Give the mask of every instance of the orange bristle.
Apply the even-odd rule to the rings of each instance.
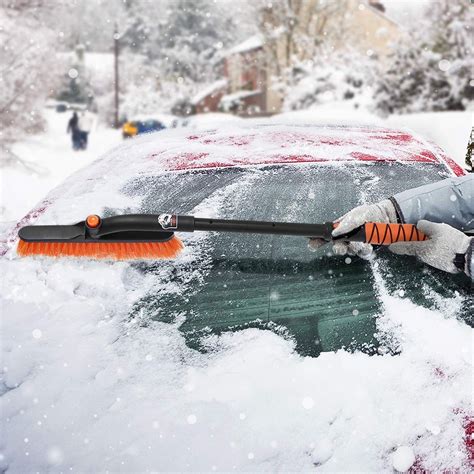
[[[18,255],[25,256],[40,255],[54,257],[82,257],[92,259],[109,259],[122,260],[145,259],[172,259],[176,257],[184,247],[182,242],[175,234],[171,239],[165,242],[124,242],[120,243],[100,242],[83,243],[71,242],[27,242],[20,239],[18,244],[17,251]]]

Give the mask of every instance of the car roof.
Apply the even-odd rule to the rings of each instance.
[[[278,164],[319,163],[330,162],[398,162],[438,164],[448,168],[453,174],[460,175],[464,173],[461,167],[443,153],[439,147],[409,132],[377,127],[304,126],[270,125],[254,127],[234,126],[220,129],[211,129],[181,134],[181,148],[174,147],[170,154],[168,144],[160,140],[156,142],[156,151],[151,153],[150,159],[155,159],[168,171],[186,170],[208,168]]]

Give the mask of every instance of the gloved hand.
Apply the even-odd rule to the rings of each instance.
[[[455,266],[454,261],[456,254],[466,254],[468,248],[472,238],[467,237],[464,233],[446,224],[435,223],[424,220],[420,220],[416,227],[430,239],[422,242],[400,242],[390,245],[389,249],[396,254],[409,255],[415,256],[425,263],[438,269],[451,273],[458,273],[460,270]]]
[[[358,206],[335,221],[339,223],[337,228],[331,233],[335,237],[345,234],[367,222],[397,223],[397,214],[394,206],[390,200],[387,199],[375,204]],[[361,242],[348,242],[338,241],[333,243],[333,252],[338,255],[345,255],[343,254],[356,255],[365,259],[370,258],[373,249],[371,245]],[[308,246],[311,250],[315,251],[327,242],[321,239],[310,239]]]

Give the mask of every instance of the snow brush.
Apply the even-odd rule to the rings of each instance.
[[[402,241],[426,241],[426,236],[417,230],[416,226],[409,224],[367,223],[344,235],[333,238],[331,233],[338,224],[330,222],[319,224],[233,220],[229,220],[167,214],[152,215],[148,214],[131,214],[101,218],[96,215],[90,215],[85,220],[72,225],[24,226],[19,231],[19,241],[17,252],[20,256],[41,255],[56,257],[70,256],[100,259],[171,259],[177,256],[183,248],[183,243],[173,232],[213,231],[301,236],[328,240],[358,241],[378,245],[386,245]]]

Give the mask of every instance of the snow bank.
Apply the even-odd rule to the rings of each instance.
[[[317,125],[359,126],[367,125],[378,126],[385,126],[383,119],[365,110],[355,110],[351,101],[342,101],[336,103],[332,102],[327,104],[317,106],[304,110],[291,111],[276,115],[270,118],[272,122],[280,124]]]
[[[387,124],[394,128],[411,130],[434,142],[439,146],[453,159],[463,167],[465,164],[465,158],[471,130],[474,125],[473,115],[472,111],[466,111],[464,112],[450,112],[424,113],[400,115],[392,115],[387,120]]]
[[[215,112],[217,113],[207,113],[194,115],[189,117],[187,126],[191,129],[202,130],[213,128],[219,128],[223,126],[235,124],[236,125],[243,124],[244,119],[230,114]]]

